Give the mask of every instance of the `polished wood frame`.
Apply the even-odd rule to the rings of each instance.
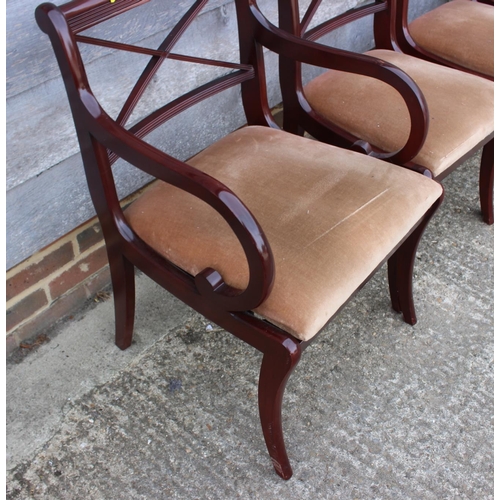
[[[432,172],[413,161],[424,143],[428,129],[429,115],[425,97],[412,79],[400,69],[389,63],[370,56],[329,47],[330,66],[326,66],[326,61],[318,56],[319,66],[372,77],[384,82],[397,90],[405,101],[411,120],[411,130],[406,143],[399,151],[387,152],[379,149],[355,136],[314,111],[304,95],[302,82],[301,65],[292,55],[281,54],[279,63],[281,88],[283,97],[283,117],[285,130],[301,135],[305,132],[324,142],[362,152],[432,177]],[[309,42],[315,42],[310,47],[316,46],[318,52],[326,50],[326,46],[317,42],[319,38],[342,26],[370,15],[374,15],[374,25],[377,48],[388,48],[392,50],[400,50],[393,40],[395,36],[389,26],[395,26],[396,7],[401,8],[405,0],[375,0],[371,3],[348,11],[326,21],[311,29],[309,25],[322,0],[312,0],[302,20],[299,11],[298,0],[278,0],[279,10],[279,26],[288,33]],[[483,147],[479,185],[480,202],[483,219],[488,225],[494,222],[493,205],[493,145],[493,132],[473,149],[469,151],[434,179],[440,181]]]
[[[428,61],[433,62],[450,67],[492,80],[493,77],[465,67],[453,62],[444,59],[439,56],[428,51],[419,45],[412,37],[409,31],[408,24],[408,14],[409,0],[388,0],[389,8],[384,11],[377,14],[374,19],[374,28],[375,40],[377,48],[383,48],[402,52]],[[470,1],[487,4],[493,6],[493,0],[470,0]]]
[[[110,266],[114,296],[116,328],[116,343],[122,350],[130,346],[133,334],[135,299],[134,269],[138,268],[164,288],[204,316],[263,353],[258,392],[259,410],[265,441],[276,472],[286,480],[293,475],[284,444],[281,420],[282,399],[287,380],[310,341],[301,341],[274,325],[255,316],[252,311],[267,298],[272,288],[275,273],[272,250],[259,223],[235,193],[216,179],[166,154],[142,140],[146,134],[187,108],[234,85],[241,85],[244,107],[249,124],[279,128],[271,114],[267,100],[263,55],[263,46],[296,61],[335,67],[334,51],[328,48],[317,50],[315,46],[282,32],[269,23],[253,3],[242,0],[237,1],[241,64],[196,58],[172,53],[174,45],[208,0],[197,0],[156,50],[91,38],[80,34],[83,30],[141,4],[148,0],[125,0],[112,3],[108,0],[76,0],[57,7],[46,2],[36,9],[36,19],[40,29],[49,36],[60,67],[74,120],[90,192],[104,235]],[[226,220],[239,240],[247,258],[249,269],[249,282],[246,290],[237,290],[227,285],[217,270],[207,269],[193,277],[160,255],[137,235],[127,222],[119,202],[111,167],[119,157],[136,167],[205,201]],[[93,44],[150,55],[150,60],[115,121],[102,108],[90,88],[77,42]],[[160,108],[127,129],[126,122],[155,72],[166,58],[225,67],[230,73],[189,92]],[[412,272],[417,245],[426,225],[440,203],[440,198],[379,266],[389,260],[390,291],[393,307],[403,313],[404,320],[413,324],[416,320],[412,295]],[[368,61],[367,67],[376,68],[407,95],[413,96],[413,84],[399,72],[380,63]],[[414,112],[424,120],[424,112]]]

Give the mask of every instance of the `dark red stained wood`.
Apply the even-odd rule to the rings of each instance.
[[[60,6],[61,11],[63,12],[73,33],[77,33],[109,19],[138,6],[150,1],[148,0],[121,0],[113,3],[108,0],[77,0]]]
[[[480,171],[480,193],[481,209],[484,222],[491,225],[494,221],[493,200],[494,170],[494,141],[493,139],[484,146],[481,160]]]
[[[401,312],[406,323],[412,325],[416,324],[417,320],[413,298],[412,283],[414,263],[418,245],[426,227],[431,218],[441,203],[444,195],[444,192],[441,200],[434,205],[419,225],[409,236],[392,256],[388,259],[388,275],[392,306],[396,312]]]
[[[163,287],[195,310],[263,353],[259,387],[259,408],[264,437],[276,472],[287,480],[292,474],[284,443],[281,419],[281,403],[287,380],[309,342],[301,342],[279,328],[256,317],[251,311],[264,301],[271,291],[274,280],[274,262],[271,248],[257,220],[237,196],[221,182],[147,144],[142,138],[169,119],[193,105],[234,85],[242,84],[242,96],[248,123],[277,128],[267,101],[263,53],[264,45],[295,65],[298,61],[367,74],[387,82],[401,93],[408,105],[414,122],[419,124],[402,150],[391,155],[374,151],[370,154],[391,158],[410,158],[425,138],[427,127],[427,110],[424,100],[415,84],[398,69],[382,61],[327,48],[318,48],[313,42],[301,40],[272,26],[259,11],[253,1],[237,0],[241,65],[173,54],[174,45],[207,1],[197,0],[157,50],[139,48],[123,43],[106,41],[79,35],[80,31],[141,4],[140,0],[123,0],[112,5],[106,0],[77,0],[59,7],[49,4],[41,4],[36,11],[37,24],[50,38],[62,73],[76,128],[90,193],[103,231],[113,284],[116,324],[116,343],[122,350],[131,345],[133,334],[135,299],[134,270],[136,266]],[[193,277],[162,257],[136,235],[126,220],[119,203],[111,167],[116,158],[122,158],[134,166],[203,200],[221,214],[237,236],[245,253],[249,269],[249,282],[246,290],[237,290],[227,285],[217,270],[207,269]],[[77,43],[89,43],[150,55],[150,60],[116,120],[107,115],[91,92]],[[200,64],[218,65],[232,71],[228,74],[191,91],[161,107],[127,130],[125,124],[151,78],[167,57]],[[406,310],[412,308],[411,281],[413,259],[399,256],[409,250],[413,255],[423,228],[439,204],[439,201],[377,267],[381,266],[393,255],[395,274],[391,281],[391,295],[408,321]],[[369,151],[370,145],[358,141],[357,148]],[[405,273],[398,275],[400,267]]]

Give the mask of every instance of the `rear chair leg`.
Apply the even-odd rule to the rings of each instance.
[[[299,123],[299,113],[297,109],[290,109],[286,106],[283,110],[283,130],[284,130],[295,135],[304,136],[305,131],[303,127]]]
[[[484,146],[481,159],[479,186],[481,210],[484,222],[491,225],[494,221],[493,204],[494,169],[494,139],[493,139]]]
[[[410,242],[406,245],[410,237],[405,242],[388,261],[389,281],[391,299],[393,309],[397,312],[401,312],[405,322],[411,325],[416,324],[417,320],[414,305],[412,289],[412,279],[415,255],[418,242],[413,247]]]
[[[397,279],[398,273],[397,258],[395,253],[387,262],[388,268],[388,278],[390,294],[392,306],[393,310],[399,313],[401,310],[399,299],[398,288],[398,284]]]
[[[388,261],[388,276],[391,300],[393,309],[397,312],[401,312],[406,323],[413,325],[417,323],[413,297],[412,287],[414,264],[417,248],[422,235],[430,219],[442,202],[443,196],[429,209],[429,210],[420,223],[391,257]]]
[[[115,343],[120,349],[125,350],[131,345],[133,333],[135,306],[135,287],[134,266],[122,255],[110,257],[110,267],[114,299],[115,313],[115,326],[116,330],[115,337]]]
[[[300,359],[300,349],[292,340],[288,340],[282,345],[277,345],[277,348],[264,353],[260,374],[258,395],[260,419],[267,448],[277,474],[284,479],[290,479],[293,473],[287,455],[283,437],[281,413],[283,395],[288,378]]]

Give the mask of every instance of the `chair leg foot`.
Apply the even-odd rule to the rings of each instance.
[[[115,342],[118,347],[123,350],[127,349],[131,345],[133,336],[135,305],[135,284],[134,267],[122,254],[110,259],[110,267],[114,299],[115,313]]]
[[[281,411],[283,395],[288,378],[300,359],[300,351],[294,343],[292,350],[280,345],[279,348],[265,353],[262,362],[259,381],[259,410],[262,428],[267,448],[277,474],[284,479],[289,479],[293,474],[286,451],[283,437]]]
[[[480,172],[479,186],[481,210],[484,222],[491,225],[494,221],[493,204],[494,169],[494,141],[493,139],[484,146],[481,159]]]

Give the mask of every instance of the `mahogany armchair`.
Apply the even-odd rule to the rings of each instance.
[[[477,76],[433,63],[393,50],[377,49],[361,54],[333,49],[331,69],[303,85],[301,64],[289,57],[280,56],[280,74],[284,111],[284,129],[300,135],[306,131],[323,142],[365,152],[369,155],[409,168],[424,172],[439,181],[448,175],[468,157],[483,147],[479,184],[479,195],[483,221],[493,224],[493,82]],[[316,40],[337,28],[372,14],[377,19],[394,16],[394,1],[377,0],[346,12],[309,29],[311,21],[322,0],[313,0],[301,20],[297,0],[279,0],[279,23],[282,30],[313,43],[320,51],[326,47]],[[405,75],[421,91],[420,100],[404,100],[392,86],[389,78],[379,75],[379,65],[389,65],[399,68]],[[421,121],[408,118],[418,109],[426,109]],[[382,39],[382,22],[375,22],[376,41]]]
[[[422,15],[408,24],[408,5],[410,0],[390,0],[390,9],[375,16],[375,38],[377,48],[382,48],[400,51],[410,55],[441,64],[493,80],[494,74],[494,9],[492,0],[452,0]]]
[[[241,63],[210,60],[173,53],[173,47],[208,0],[197,0],[156,50],[84,36],[84,30],[148,0],[76,0],[57,7],[46,2],[36,9],[37,24],[50,37],[63,77],[78,136],[90,193],[103,230],[111,270],[116,322],[116,343],[122,350],[130,346],[133,333],[135,300],[134,271],[136,267],[192,308],[263,353],[259,384],[259,411],[266,444],[277,474],[286,479],[293,474],[286,452],[281,423],[281,405],[286,383],[303,352],[323,327],[387,259],[390,263],[390,292],[393,306],[412,324],[415,320],[412,292],[412,271],[416,249],[424,228],[442,200],[442,186],[427,177],[367,156],[286,133],[277,127],[267,104],[263,58],[263,46],[308,63],[319,62],[333,68],[330,49],[322,49],[320,59],[310,45],[280,32],[265,20],[255,6],[239,1]],[[143,141],[145,136],[160,125],[200,101],[240,84],[249,125],[222,138],[185,163]],[[89,43],[146,55],[149,62],[117,118],[107,115],[90,88],[78,43]],[[189,91],[129,126],[127,120],[154,74],[167,58],[224,67],[227,74]],[[119,157],[158,179],[124,212],[120,207],[111,166]],[[379,69],[408,100],[421,98],[412,83],[384,63]]]

